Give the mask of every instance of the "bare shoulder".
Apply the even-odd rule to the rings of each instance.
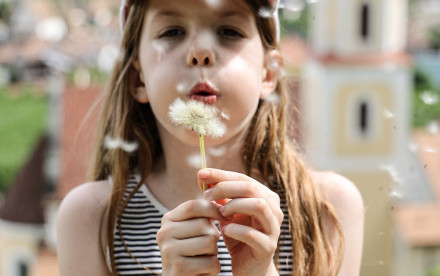
[[[97,181],[95,182],[89,182],[78,186],[71,190],[63,200],[60,209],[60,215],[63,215],[65,213],[68,215],[72,215],[80,211],[89,211],[90,215],[96,213],[97,209],[103,209],[108,200],[111,191],[111,187],[108,181]]]
[[[327,172],[313,172],[313,179],[327,200],[333,207],[340,224],[343,235],[345,245],[343,258],[340,270],[337,276],[348,276],[359,275],[360,270],[363,244],[364,218],[364,209],[363,200],[361,194],[355,185],[351,181],[344,177],[335,173]],[[329,224],[325,223],[333,240],[337,241],[339,239],[335,235],[335,229]]]
[[[111,192],[110,184],[106,181],[86,183],[74,188],[63,200],[59,209],[57,222],[58,252],[59,263],[61,275],[85,275],[93,271],[93,275],[107,275],[108,271],[106,268],[103,256],[103,252],[100,241],[101,234],[100,230],[104,212]]]
[[[356,212],[361,212],[363,215],[363,200],[361,194],[355,184],[348,179],[338,174],[331,172],[313,172],[313,178],[318,187],[324,196],[333,206],[339,217],[339,219],[343,219],[346,214]]]

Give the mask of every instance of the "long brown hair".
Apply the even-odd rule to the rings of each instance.
[[[296,150],[287,135],[286,118],[287,92],[284,87],[284,81],[279,80],[275,92],[281,100],[274,102],[261,100],[242,148],[243,164],[249,176],[256,173],[264,179],[266,184],[280,195],[281,199],[287,203],[290,229],[292,235],[293,271],[292,275],[336,275],[342,261],[343,249],[344,245],[342,231],[334,211],[330,204],[322,197],[312,180],[309,170],[299,158]],[[108,89],[98,132],[98,137],[92,176],[95,181],[111,178],[113,183],[111,196],[104,217],[108,218],[104,226],[106,245],[109,250],[111,270],[113,275],[117,275],[113,249],[115,228],[128,201],[146,180],[153,169],[153,165],[162,155],[161,143],[159,139],[154,117],[149,104],[142,104],[134,100],[130,92],[139,84],[138,74],[133,65],[139,54],[139,42],[145,14],[149,1],[135,0],[128,16],[121,45],[121,55],[115,66]],[[276,33],[276,25],[273,19],[258,16],[258,10],[264,0],[246,0],[256,16],[256,22],[265,51],[278,48]],[[131,154],[120,149],[107,149],[104,144],[104,137],[107,135],[139,143],[137,152]],[[134,171],[139,171],[141,178],[138,185],[127,198],[123,196],[129,176]],[[339,235],[339,247],[334,251],[329,231],[324,228],[324,217],[328,219]]]

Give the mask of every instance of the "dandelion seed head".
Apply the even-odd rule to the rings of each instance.
[[[178,98],[170,105],[169,110],[169,117],[172,122],[178,125],[181,125],[187,128],[195,131],[199,134],[215,137],[220,137],[224,135],[226,130],[224,125],[217,116],[218,111],[215,107],[206,105],[201,102],[192,100],[185,103],[185,102]]]

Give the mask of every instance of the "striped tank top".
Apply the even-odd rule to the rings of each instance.
[[[114,251],[116,267],[119,275],[161,275],[161,254],[156,239],[156,235],[161,225],[162,216],[169,211],[151,194],[146,185],[142,185],[130,200],[122,214],[120,226],[121,232],[116,224],[114,240]],[[284,214],[284,219],[281,226],[280,243],[280,249],[278,265],[280,275],[291,275],[292,271],[292,244],[289,229],[286,204],[281,203],[281,207]],[[232,275],[231,258],[221,235],[218,244],[218,256],[221,266],[221,272],[217,275]],[[135,176],[131,176],[127,184],[127,188],[125,192],[125,199],[137,185],[139,178]],[[124,240],[126,247],[123,245]]]

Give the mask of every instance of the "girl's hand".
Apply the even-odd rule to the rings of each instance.
[[[222,216],[228,219],[227,221],[219,221],[224,240],[232,259],[232,268],[234,276],[245,275],[278,275],[273,260],[274,253],[277,247],[277,244],[280,233],[280,228],[283,218],[283,213],[280,208],[280,197],[264,185],[253,179],[243,174],[215,169],[204,169],[199,171],[198,175],[199,179],[199,185],[204,181],[210,188],[205,193],[206,200],[214,200],[222,205],[219,209]]]
[[[215,203],[207,201],[203,199],[198,199],[185,202],[163,216],[161,227],[157,233],[157,241],[161,252],[162,260],[162,269],[163,275],[186,275],[190,276],[199,275],[215,275],[219,273],[221,268],[217,256],[218,252],[217,243],[219,239],[219,233],[217,228],[210,219],[221,220],[223,219]]]

